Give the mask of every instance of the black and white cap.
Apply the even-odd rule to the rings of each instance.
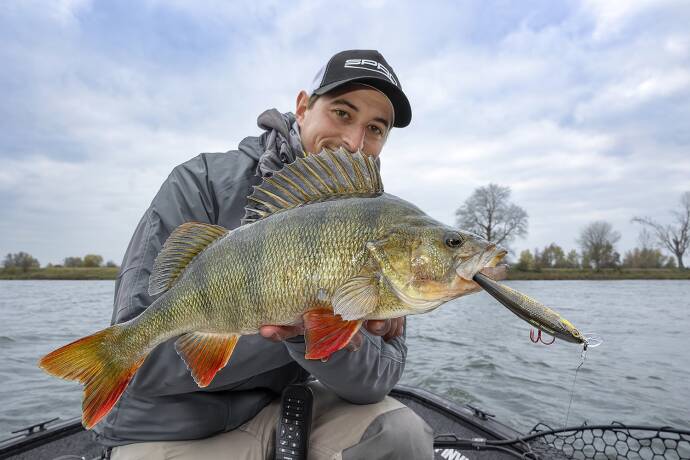
[[[310,94],[322,95],[343,85],[354,82],[361,83],[372,87],[384,93],[392,103],[394,110],[394,127],[404,127],[410,124],[411,118],[411,109],[409,101],[403,92],[399,81],[392,68],[377,50],[347,50],[335,54],[321,70],[317,73],[310,89]]]

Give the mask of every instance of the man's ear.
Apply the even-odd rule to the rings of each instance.
[[[305,113],[308,107],[308,103],[309,97],[305,90],[301,90],[297,96],[296,103],[295,115],[299,125],[301,126],[304,118]]]

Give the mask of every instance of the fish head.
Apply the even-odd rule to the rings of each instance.
[[[487,267],[494,267],[507,254],[506,250],[472,233],[452,228],[434,221],[427,217],[397,228],[384,240],[368,244],[368,248],[378,263],[381,274],[398,297],[416,313],[428,311],[449,300],[477,291],[482,290],[472,279],[477,272]]]

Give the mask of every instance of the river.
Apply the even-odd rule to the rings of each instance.
[[[421,387],[461,403],[469,403],[495,415],[497,419],[525,432],[540,421],[556,427],[564,425],[569,406],[568,424],[621,422],[690,428],[690,281],[512,281],[507,284],[551,306],[585,332],[595,332],[605,340],[601,346],[589,350],[576,377],[575,370],[580,362],[581,347],[561,341],[549,346],[532,343],[529,338],[529,326],[486,294],[480,293],[450,302],[432,313],[408,318],[408,359],[402,383]],[[40,356],[63,344],[107,326],[110,318],[114,281],[0,281],[0,420],[0,440],[15,429],[54,417],[69,418],[80,414],[81,386],[74,382],[61,381],[44,373],[35,365]]]

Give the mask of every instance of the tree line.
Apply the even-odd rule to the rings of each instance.
[[[574,268],[599,270],[605,268],[685,268],[683,258],[690,245],[690,190],[681,195],[679,208],[671,211],[671,223],[663,224],[648,217],[633,216],[631,222],[642,225],[638,240],[639,246],[621,256],[615,247],[621,236],[607,221],[594,221],[582,228],[576,241],[580,251],[573,249],[567,253],[555,243],[533,252],[526,250],[521,252],[515,267],[522,270],[538,270],[542,268]],[[508,247],[516,238],[527,236],[528,214],[524,209],[510,201],[511,188],[494,184],[490,184],[476,189],[455,212],[456,224],[459,228],[473,232],[492,242]],[[671,254],[666,256],[662,250]]]
[[[54,267],[58,268],[63,266],[71,268],[80,267],[119,267],[113,261],[109,261],[104,264],[102,255],[88,254],[83,257],[67,257],[63,260],[63,264],[58,264],[54,265],[50,263],[45,267],[49,268]],[[6,270],[13,271],[17,270],[24,272],[34,269],[40,268],[40,263],[36,258],[25,252],[21,251],[13,254],[7,254],[3,262],[3,266]]]
[[[554,242],[542,249],[535,248],[533,252],[528,249],[521,252],[518,261],[513,265],[516,269],[524,271],[539,271],[546,268],[592,269],[597,270],[608,268],[635,268],[639,269],[658,268],[677,268],[676,260],[672,257],[663,254],[661,250],[644,244],[626,252],[622,257],[608,241],[601,244],[589,244],[579,251],[572,249],[566,254],[564,250]],[[598,225],[606,222],[597,222]],[[644,231],[640,234],[644,235]]]
[[[572,249],[567,253],[555,243],[533,252],[528,250],[522,251],[515,267],[524,270],[538,270],[542,268],[579,268],[599,270],[603,268],[685,268],[683,258],[690,245],[690,190],[681,195],[679,208],[671,211],[671,223],[663,224],[648,217],[635,216],[630,221],[643,226],[639,236],[639,246],[621,256],[615,247],[621,236],[607,221],[594,221],[585,226],[580,232],[576,241],[581,251]],[[490,241],[507,247],[518,237],[527,236],[528,214],[524,209],[510,201],[511,188],[494,184],[490,184],[476,189],[456,211],[456,225],[460,228],[474,233]],[[7,254],[3,264],[5,269],[26,271],[40,267],[39,261],[26,252]],[[95,254],[88,254],[83,257],[66,257],[63,263],[63,267],[103,267],[103,257]],[[105,267],[118,267],[113,261],[107,261]],[[62,266],[48,264],[48,268]],[[670,256],[663,254],[662,250],[669,252]]]

